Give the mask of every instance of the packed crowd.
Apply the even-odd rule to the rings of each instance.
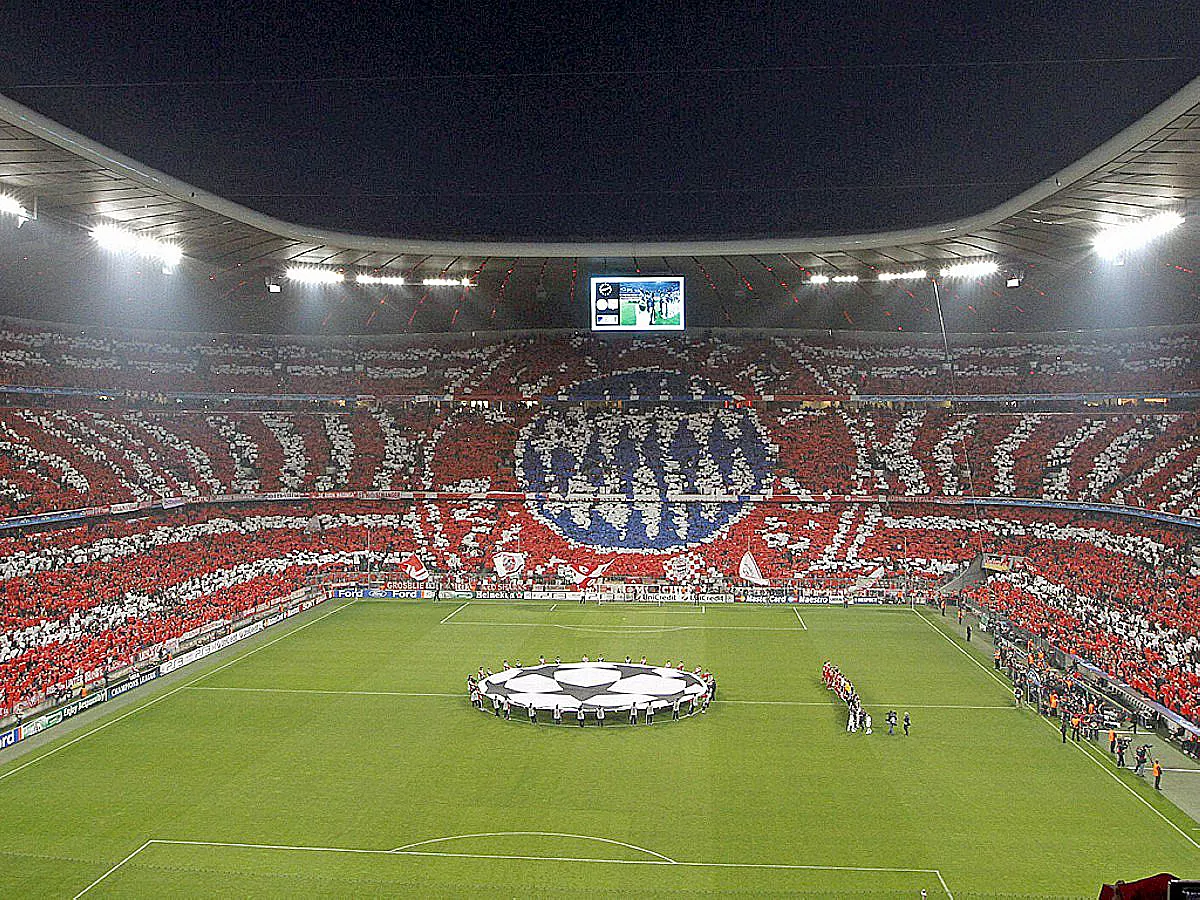
[[[773,333],[715,330],[704,334],[615,341],[572,332],[476,337],[466,335],[315,338],[158,333],[98,329],[68,330],[45,323],[0,320],[0,383],[79,387],[144,394],[182,392],[399,396],[422,395],[555,395],[602,373],[660,366],[665,353],[685,372],[721,371],[733,393],[744,396],[950,393],[941,344],[931,338],[819,333],[789,336]],[[958,392],[1021,393],[1189,389],[1200,385],[1200,339],[1187,330],[1175,332],[1050,338],[963,344],[955,347],[955,387]]]
[[[679,507],[662,523],[625,501],[626,495],[889,495],[893,497],[992,496],[1119,504],[1194,516],[1200,512],[1200,416],[1194,412],[1057,414],[955,413],[936,408],[906,412],[776,407],[728,409],[713,405],[672,408],[523,407],[421,404],[336,413],[17,407],[0,409],[0,517],[135,502],[280,492],[321,493],[356,491],[524,492],[581,498],[619,495],[596,520],[579,519],[579,527],[617,532],[630,521],[645,542],[662,530],[699,532],[721,517],[717,506]],[[578,502],[547,511],[570,529]]]
[[[1174,575],[1189,562],[1187,532],[1180,528],[1133,523],[1118,518],[1011,510],[976,516],[934,506],[799,506],[755,507],[725,535],[699,548],[681,548],[670,554],[608,552],[577,547],[534,518],[524,503],[412,502],[394,508],[348,502],[259,506],[190,506],[134,518],[111,518],[77,526],[0,537],[0,713],[40,700],[46,693],[68,690],[106,670],[170,648],[170,642],[214,622],[229,621],[248,610],[300,587],[317,574],[371,567],[394,572],[415,553],[439,581],[506,590],[576,583],[569,567],[589,572],[607,562],[606,579],[692,580],[700,591],[724,591],[739,583],[739,560],[749,544],[765,577],[780,585],[800,585],[853,598],[885,575],[933,585],[982,552],[1010,552],[1038,561],[1040,555],[1109,560],[1112,584],[1134,584],[1158,617],[1197,617],[1196,577]],[[526,558],[522,571],[501,579],[492,565],[494,553],[519,547]],[[1164,661],[1153,668],[1169,691],[1177,678]],[[1191,593],[1169,594],[1175,584],[1186,584]]]
[[[1113,548],[1083,544],[1066,553],[1054,544],[1029,548],[1024,568],[996,576],[985,584],[968,590],[968,596],[982,607],[1000,615],[1017,626],[1045,639],[1056,648],[1092,664],[1112,677],[1194,722],[1200,717],[1200,566],[1195,558],[1178,556],[1174,565],[1155,552],[1118,552]],[[1124,537],[1125,550],[1135,551],[1133,535]]]

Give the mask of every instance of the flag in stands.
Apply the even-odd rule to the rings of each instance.
[[[498,577],[505,578],[519,574],[525,568],[526,554],[511,552],[498,552],[493,555],[493,567]]]
[[[585,575],[578,583],[578,587],[582,590],[589,585],[591,581],[599,577],[612,565],[612,560],[597,566],[589,573]]]
[[[410,579],[417,581],[423,581],[429,578],[429,573],[422,561],[416,554],[410,554],[406,559],[402,561],[401,566]]]
[[[687,582],[697,580],[704,572],[704,561],[698,554],[688,553],[671,559],[664,563],[664,573],[668,578],[681,582]]]
[[[590,582],[601,575],[612,565],[612,560],[595,567],[589,571],[584,563],[570,563],[560,569],[561,573],[570,580],[581,590],[587,587]]]
[[[745,580],[758,585],[768,585],[769,583],[762,575],[758,565],[751,553],[748,550],[741,559],[739,566],[739,576]]]

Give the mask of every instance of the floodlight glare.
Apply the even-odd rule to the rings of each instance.
[[[806,282],[809,284],[818,285],[827,284],[830,280],[829,276],[823,275],[814,275]]]
[[[460,279],[456,278],[426,278],[421,282],[425,286],[454,286],[469,287],[473,284],[467,276]]]
[[[1106,229],[1095,236],[1093,243],[1094,248],[1101,257],[1107,259],[1116,259],[1128,251],[1135,250],[1183,224],[1185,217],[1175,212],[1166,212],[1127,224]]]
[[[356,277],[356,283],[367,285],[377,285],[400,286],[406,284],[405,279],[401,276],[384,276],[365,274],[358,274]]]
[[[882,282],[888,282],[896,280],[915,280],[927,278],[927,272],[923,269],[918,269],[901,272],[883,272],[878,275],[878,280]]]
[[[859,281],[859,277],[856,275],[837,275],[832,278],[833,283],[854,283]]]
[[[139,234],[111,223],[103,223],[92,229],[91,235],[103,249],[112,252],[137,255],[143,257],[160,261],[167,269],[176,265],[182,260],[183,253],[178,245]]]
[[[15,216],[20,223],[30,218],[29,212],[16,198],[10,195],[0,195],[0,213]]]
[[[940,269],[939,274],[943,279],[956,278],[968,278],[984,276],[995,273],[999,270],[999,265],[994,261],[986,260],[971,262],[953,265]]]
[[[333,269],[329,269],[312,266],[298,266],[285,269],[285,277],[291,280],[307,284],[333,284],[343,282],[345,277],[343,273]]]

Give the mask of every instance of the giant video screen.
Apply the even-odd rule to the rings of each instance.
[[[684,281],[683,276],[643,276],[606,275],[591,277],[591,329],[598,332],[615,331],[644,331],[683,330],[685,326]]]

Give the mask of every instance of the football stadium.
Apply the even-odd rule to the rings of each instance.
[[[658,22],[638,21],[651,40],[616,32],[593,61],[517,29],[488,31],[495,59],[462,62],[430,43],[423,67],[376,71],[385,38],[330,40],[337,57],[281,62],[286,43],[237,36],[248,74],[204,74],[211,41],[186,34],[192,67],[154,69],[180,57],[147,14],[14,71],[0,63],[0,886],[15,897],[695,896],[794,895],[815,898],[1171,898],[1200,897],[1200,780],[1200,85],[1194,57],[1077,46],[1061,55],[1032,31],[1027,55],[967,47],[967,62],[916,64],[883,48],[868,59],[691,66]],[[853,151],[845,142],[875,113],[816,123],[785,108],[801,89],[939,97],[923,153],[979,162],[971,183],[954,184],[933,156],[912,156],[920,178],[889,185],[882,149]],[[798,166],[844,168],[844,180],[764,198],[739,140],[763,154],[775,128]],[[998,163],[985,152],[1036,112],[1039,146]],[[947,119],[948,84],[972,107],[997,102],[995,134],[977,111]],[[703,153],[684,149],[710,114],[730,124]],[[390,117],[412,119],[422,147],[400,145]],[[431,194],[421,171],[478,183]],[[373,169],[387,186],[354,182],[365,153]],[[198,136],[210,114],[234,130]],[[520,141],[497,126],[524,120]]]

